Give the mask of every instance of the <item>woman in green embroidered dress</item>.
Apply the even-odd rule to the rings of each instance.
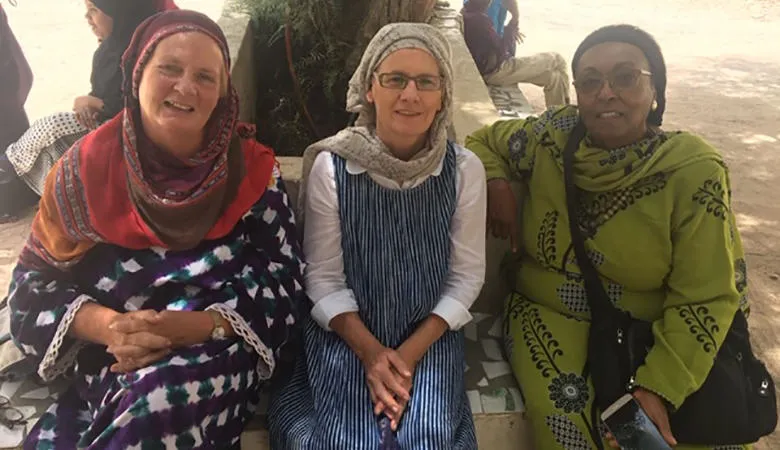
[[[685,132],[669,132],[660,130],[665,105],[666,67],[659,46],[650,35],[630,25],[604,27],[588,36],[572,58],[578,105],[552,109],[536,118],[498,122],[467,137],[466,146],[482,159],[488,176],[490,230],[498,237],[509,238],[516,257],[515,292],[506,300],[506,351],[523,391],[537,448],[590,449],[603,439],[603,427],[591,420],[590,409],[594,396],[586,368],[589,308],[571,245],[562,168],[562,150],[577,121],[582,120],[588,132],[575,155],[575,182],[583,192],[581,209],[577,219],[587,239],[587,249],[614,303],[638,318],[653,322],[655,343],[636,375],[636,398],[671,445],[676,443],[669,426],[667,408],[676,408],[703,384],[738,307],[748,311],[744,254],[731,207],[728,172],[720,153],[701,138]],[[519,181],[523,189],[519,204],[508,182]]]

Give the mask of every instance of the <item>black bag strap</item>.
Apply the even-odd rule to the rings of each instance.
[[[579,203],[579,191],[574,182],[573,168],[575,155],[580,143],[584,139],[586,131],[584,124],[579,119],[568,139],[563,152],[564,179],[569,226],[572,243],[579,268],[583,276],[586,295],[591,311],[592,320],[597,317],[606,318],[605,312],[609,311],[612,307],[597,271],[587,254],[584,243],[585,239],[577,221],[577,207]],[[595,430],[599,422],[597,402],[593,401],[591,408],[591,422]],[[604,450],[604,446],[597,432],[592,438],[598,450]],[[590,371],[586,363],[586,372]]]
[[[563,152],[563,168],[569,226],[572,243],[579,268],[583,276],[586,295],[591,311],[592,317],[609,317],[609,313],[615,309],[610,300],[596,269],[588,256],[584,244],[585,240],[582,231],[578,225],[577,214],[579,202],[579,191],[574,182],[574,162],[575,154],[585,136],[586,130],[583,121],[579,120],[569,137]]]

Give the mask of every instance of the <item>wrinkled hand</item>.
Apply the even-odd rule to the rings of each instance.
[[[663,400],[657,395],[640,387],[632,394],[647,415],[653,422],[666,442],[672,447],[676,446],[677,442],[672,433],[667,410]],[[607,439],[610,446],[615,449],[620,448],[617,442],[611,434],[607,434]]]
[[[487,229],[492,231],[493,236],[502,239],[509,239],[512,251],[517,253],[517,246],[518,242],[517,235],[518,231],[517,222],[517,201],[509,181],[501,179],[495,179],[488,182],[488,196]]]
[[[113,332],[113,336],[106,350],[117,359],[117,363],[113,364],[109,370],[124,373],[143,368],[167,356],[172,351],[172,344],[171,340],[160,334],[155,323],[153,323],[158,313],[153,310],[141,310],[117,315],[109,325],[109,329]]]
[[[89,130],[93,130],[97,128],[98,124],[97,120],[99,115],[99,111],[93,108],[89,107],[84,107],[79,109],[74,110],[76,117],[77,122]]]
[[[73,111],[76,115],[77,121],[83,126],[91,130],[97,128],[98,124],[97,119],[99,116],[102,107],[99,100],[96,101],[95,97],[87,96],[81,96],[74,99]]]
[[[75,111],[89,107],[93,106],[91,100],[90,96],[86,95],[84,96],[80,96],[75,98],[73,106],[73,111]]]
[[[633,395],[639,403],[642,408],[648,416],[658,428],[661,434],[668,444],[673,447],[678,444],[672,433],[667,408],[662,399],[656,394],[641,388],[635,391]]]
[[[187,311],[179,311],[163,310],[148,319],[149,323],[153,325],[156,333],[170,340],[173,348],[178,348],[190,346],[203,343],[210,339],[210,334],[213,327],[213,321],[202,313]]]
[[[509,34],[513,41],[517,42],[519,44],[524,43],[525,35],[519,31],[519,24],[517,20],[513,16],[513,18],[506,26],[504,32]]]
[[[412,372],[400,354],[395,350],[386,347],[382,347],[377,350],[370,352],[364,363],[368,385],[374,407],[374,414],[378,415],[388,411],[399,418],[402,411],[401,404],[405,405],[410,398],[409,389],[411,385]]]

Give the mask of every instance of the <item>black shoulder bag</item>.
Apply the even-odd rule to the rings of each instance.
[[[777,423],[776,395],[774,383],[764,364],[754,356],[750,343],[747,322],[742,310],[738,310],[706,380],[699,390],[689,396],[677,411],[670,412],[670,421],[673,434],[680,443],[695,445],[734,445],[752,443],[773,432]],[[597,407],[602,411],[623,395],[634,388],[634,374],[645,358],[654,341],[650,323],[632,317],[629,313],[614,307],[606,292],[597,271],[587,255],[584,243],[585,239],[576,219],[579,202],[579,191],[574,182],[573,169],[574,154],[585,134],[584,125],[580,122],[570,136],[563,153],[565,186],[571,238],[578,265],[582,275],[591,312],[591,323],[588,340],[588,364],[596,395],[592,414],[595,418]]]

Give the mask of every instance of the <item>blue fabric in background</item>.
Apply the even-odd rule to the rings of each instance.
[[[507,13],[507,9],[502,6],[502,0],[493,0],[490,5],[487,11],[488,16],[492,19],[494,27],[497,32],[500,36],[503,36],[504,26],[506,22]],[[468,3],[468,0],[464,0],[464,4]]]

